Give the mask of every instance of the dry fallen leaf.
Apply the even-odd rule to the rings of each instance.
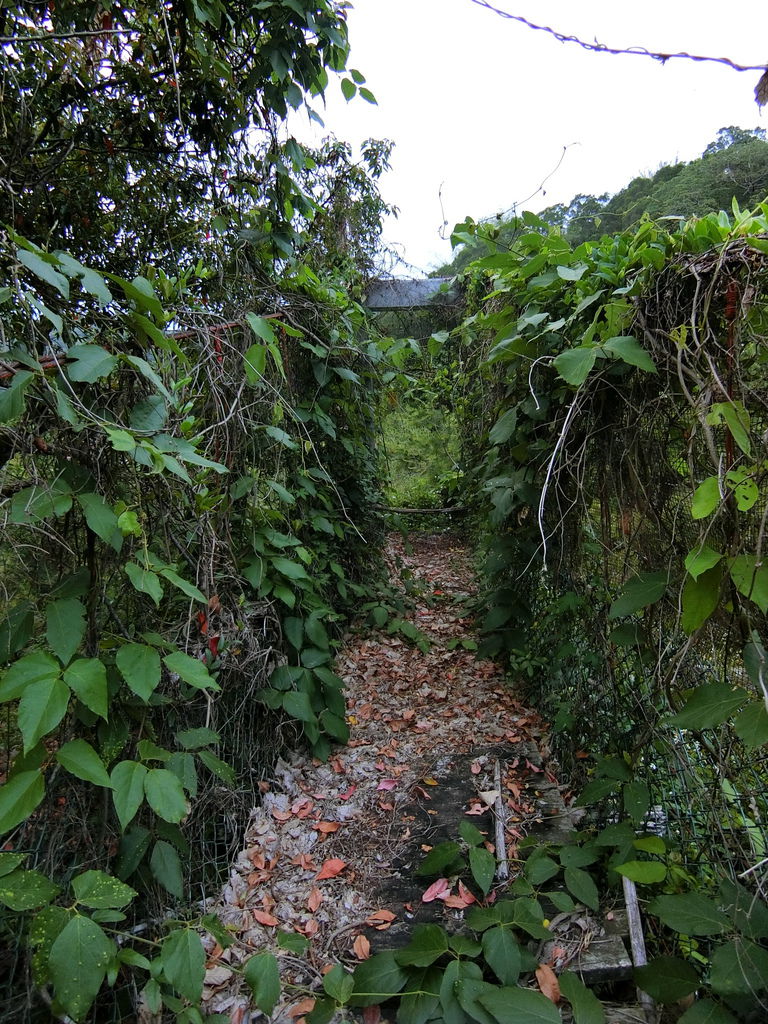
[[[314,887],[309,896],[307,901],[307,905],[310,911],[314,913],[318,908],[323,900],[323,894],[318,887]]]
[[[314,1008],[316,1000],[312,998],[305,998],[288,1009],[287,1014],[292,1018],[296,1018],[301,1017],[312,1011]]]
[[[440,878],[431,885],[423,894],[421,898],[423,903],[433,902],[436,899],[445,899],[449,894],[451,890],[450,884],[446,878]]]
[[[499,790],[490,790],[479,792],[479,797],[485,804],[489,806],[495,803],[495,802],[500,796]]]
[[[254,918],[258,923],[268,927],[276,927],[279,923],[278,919],[272,915],[264,911],[254,909],[250,911]]]
[[[320,872],[316,876],[316,880],[328,879],[336,877],[347,867],[347,863],[337,858],[330,858],[324,862]]]
[[[391,910],[383,909],[373,913],[367,917],[365,923],[370,926],[374,927],[378,930],[386,930],[397,917]]]
[[[353,945],[353,951],[358,960],[367,960],[371,954],[370,941],[363,935],[358,935],[355,939]]]
[[[379,1024],[381,1017],[381,1009],[377,1004],[363,1009],[363,1020],[364,1024]]]
[[[545,964],[540,964],[535,973],[540,990],[549,999],[554,1003],[558,1003],[561,997],[559,983],[557,977],[551,967]]]
[[[482,770],[482,766],[479,761],[475,760],[470,766],[470,770],[473,775],[479,774]]]
[[[334,822],[322,821],[311,827],[315,830],[325,834],[335,833],[340,827],[340,822]]]
[[[397,781],[393,779],[383,779],[377,787],[377,791],[390,791],[396,788],[397,784]]]
[[[346,800],[350,798],[357,790],[357,786],[353,784],[344,792],[338,794],[340,800]]]
[[[275,820],[282,823],[287,822],[292,816],[290,811],[281,811],[277,809],[272,810],[272,815]]]

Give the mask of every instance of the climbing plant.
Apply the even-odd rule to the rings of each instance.
[[[463,383],[466,410],[465,459],[471,467],[467,497],[476,502],[487,553],[486,652],[502,656],[553,719],[558,755],[582,780],[588,759],[573,758],[576,751],[619,757],[630,773],[624,779],[596,777],[589,801],[606,801],[605,817],[629,812],[637,827],[660,813],[665,833],[677,841],[692,885],[706,889],[739,875],[759,887],[766,850],[764,757],[768,720],[763,668],[766,606],[762,593],[763,524],[766,501],[761,443],[767,409],[761,371],[765,359],[764,284],[768,208],[743,212],[734,201],[733,211],[694,220],[674,234],[647,219],[637,230],[572,247],[560,233],[529,213],[519,219],[511,251],[500,253],[490,237],[491,254],[475,261],[469,274],[476,303],[460,329],[472,368]],[[762,986],[754,972],[731,991],[721,986],[718,992],[733,1010],[744,1013]],[[481,238],[494,230],[468,222],[457,229],[456,240]],[[721,840],[702,849],[702,837],[714,834]]]

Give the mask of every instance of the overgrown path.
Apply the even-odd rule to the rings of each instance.
[[[326,765],[300,754],[278,763],[247,829],[245,847],[237,859],[216,910],[238,941],[226,950],[210,942],[205,995],[209,1012],[227,1013],[235,1024],[248,1019],[249,998],[239,976],[229,969],[258,951],[273,950],[280,959],[284,993],[272,1019],[279,1022],[299,1021],[310,1011],[325,970],[339,962],[352,966],[383,946],[403,944],[415,920],[438,919],[454,930],[474,896],[458,883],[433,895],[416,871],[426,849],[442,840],[456,838],[457,824],[466,815],[487,834],[489,851],[495,852],[494,804],[503,810],[508,858],[516,858],[516,843],[548,815],[564,812],[554,776],[547,767],[546,732],[540,717],[517,700],[496,664],[478,658],[466,604],[474,583],[469,552],[454,537],[419,535],[407,550],[399,538],[389,544],[393,568],[412,580],[416,603],[408,619],[421,635],[418,645],[384,629],[351,634],[335,665],[345,682],[351,739]],[[379,1020],[377,1007],[366,1010],[366,1021]]]

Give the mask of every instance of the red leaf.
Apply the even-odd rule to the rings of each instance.
[[[397,784],[397,781],[393,779],[383,779],[377,787],[377,791],[390,791],[396,788]]]
[[[307,901],[307,905],[310,911],[314,913],[318,908],[323,900],[323,895],[320,889],[314,886]]]
[[[371,956],[370,941],[363,935],[358,935],[355,939],[353,945],[353,951],[358,960],[365,961]]]
[[[363,1024],[378,1024],[381,1020],[381,1009],[377,1004],[363,1009]]]
[[[356,792],[357,786],[353,784],[343,793],[339,793],[339,798],[343,800],[347,800]]]
[[[423,894],[421,898],[423,903],[431,902],[437,899],[444,899],[449,895],[451,888],[450,884],[446,878],[440,878],[430,886]]]
[[[386,930],[397,917],[391,910],[383,909],[373,913],[367,917],[365,923],[370,926],[374,927],[378,930]]]
[[[330,858],[324,862],[320,872],[316,876],[316,880],[328,879],[336,877],[347,867],[347,863],[337,858]]]
[[[340,827],[340,822],[330,822],[322,821],[313,826],[313,829],[324,834],[328,834],[336,832]]]

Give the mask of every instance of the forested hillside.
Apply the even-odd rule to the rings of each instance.
[[[730,210],[733,198],[744,208],[749,208],[764,200],[768,192],[768,146],[764,129],[747,130],[732,126],[721,129],[699,159],[661,166],[655,173],[639,176],[614,195],[576,195],[570,203],[546,207],[538,214],[547,224],[560,229],[570,244],[575,245],[587,240],[595,241],[605,234],[614,234],[636,225],[644,215],[681,221],[721,210]],[[452,262],[436,271],[437,275],[448,275],[467,266],[475,254],[470,240],[465,240]],[[501,252],[513,242],[515,230],[513,217],[508,222],[503,218],[488,225],[497,231],[495,239]]]

